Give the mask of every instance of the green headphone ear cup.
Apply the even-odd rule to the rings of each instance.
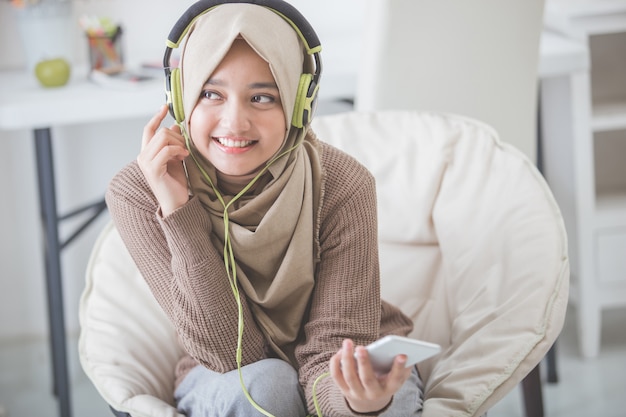
[[[183,102],[182,95],[181,76],[179,68],[174,68],[171,73],[171,82],[170,80],[171,88],[171,101],[172,107],[174,114],[174,118],[177,123],[181,123],[185,119]]]
[[[304,126],[308,125],[311,121],[315,112],[317,104],[317,95],[319,87],[315,81],[314,76],[310,75],[312,79],[310,83],[305,101],[303,107],[303,114],[302,118]]]
[[[292,125],[297,128],[303,128],[308,122],[309,117],[305,117],[305,110],[307,110],[307,102],[311,103],[307,96],[311,82],[312,82],[313,78],[312,74],[301,74],[295,101],[293,114],[292,119]]]

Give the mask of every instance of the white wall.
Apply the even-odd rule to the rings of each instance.
[[[47,317],[42,246],[32,134],[28,131],[0,131],[0,339],[19,337],[40,337],[47,333]],[[115,172],[136,156],[144,121],[134,119],[104,123],[57,127],[53,129],[58,206],[62,214],[101,197],[108,182]],[[111,17],[123,24],[126,61],[132,66],[147,60],[161,60],[167,34],[179,15],[193,2],[189,0],[84,0],[76,3],[75,17],[85,13]],[[359,38],[364,10],[360,0],[292,0],[292,4],[299,8],[317,30],[322,42],[325,71],[329,73],[353,72],[356,68],[360,50]],[[109,219],[106,215],[64,251],[62,263],[67,330],[72,334],[78,331],[77,311],[87,259],[98,230]],[[20,47],[13,13],[6,1],[0,1],[0,70],[23,67],[25,60]],[[85,64],[87,46],[77,27],[73,47],[75,65]],[[62,230],[67,234],[67,226]]]

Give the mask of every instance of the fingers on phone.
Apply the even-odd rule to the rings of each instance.
[[[406,367],[407,360],[407,356],[402,354],[396,356],[393,363],[392,367],[388,375],[388,380],[389,388],[394,392],[402,386],[409,376],[412,371],[412,366]]]
[[[394,359],[394,363],[393,366],[400,369],[404,369],[406,367],[407,357],[405,354],[399,354],[401,355],[397,355]]]
[[[343,349],[340,349],[331,359],[330,364],[330,368],[331,376],[335,382],[340,388],[344,392],[350,389],[346,382],[343,375],[344,369],[343,360],[342,362],[343,354]]]
[[[370,359],[369,354],[366,348],[362,346],[360,346],[355,349],[355,355],[358,366],[358,371],[362,385],[367,388],[374,389],[378,387],[378,379],[376,374],[372,366]]]
[[[352,341],[347,339],[343,342],[342,349],[342,356],[341,361],[342,373],[345,379],[350,386],[355,386],[358,382],[359,377],[358,372],[358,366],[354,354],[354,345]]]

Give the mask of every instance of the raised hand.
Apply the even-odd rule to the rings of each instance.
[[[167,114],[167,108],[165,104],[144,127],[143,132],[141,151],[137,158],[138,164],[147,180],[161,207],[162,215],[166,216],[186,203],[189,197],[186,177],[183,164],[183,160],[190,154],[186,148],[184,139],[178,126],[174,125],[169,128],[159,127]]]
[[[341,349],[331,358],[330,365],[331,375],[334,381],[341,390],[353,411],[360,413],[370,413],[384,409],[391,401],[395,393],[400,389],[411,373],[411,367],[405,368],[406,355],[399,355],[395,358],[393,366],[389,373],[382,375],[376,374],[371,365],[367,350],[362,346],[355,347],[351,340],[345,339]]]

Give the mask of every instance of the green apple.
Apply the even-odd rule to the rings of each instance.
[[[55,58],[51,59],[46,59],[38,62],[35,67],[35,73],[36,77],[42,86],[47,87],[59,87],[65,85],[69,80],[71,71],[70,64],[63,58]]]

